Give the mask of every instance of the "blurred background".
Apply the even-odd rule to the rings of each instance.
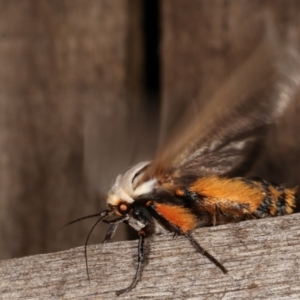
[[[0,259],[64,250],[73,247],[82,245],[94,220],[86,220],[59,231],[60,227],[71,220],[103,210],[106,206],[105,195],[116,175],[135,163],[153,157],[159,138],[159,127],[170,113],[175,104],[188,102],[202,95],[206,102],[222,82],[251,52],[264,36],[267,12],[272,15],[282,40],[293,44],[300,52],[300,2],[296,0],[247,0],[243,1],[221,0],[165,0],[161,1],[131,0],[91,0],[81,1],[51,0],[0,0],[0,244]],[[264,151],[251,173],[276,182],[296,186],[300,180],[300,123],[299,118],[300,100],[298,95],[277,125],[272,128]],[[103,224],[95,230],[90,243],[101,242],[107,227]],[[128,239],[128,233],[124,227],[118,231],[116,239]]]

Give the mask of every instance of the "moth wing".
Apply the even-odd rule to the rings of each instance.
[[[210,174],[225,175],[240,174],[245,166],[249,165],[258,149],[267,127],[280,116],[298,88],[300,81],[300,56],[292,47],[282,48],[273,36],[268,35],[261,43],[247,60],[233,73],[202,110],[200,115],[195,113],[195,108],[191,106],[171,135],[168,143],[161,149],[153,163],[146,173],[145,177],[156,177],[163,182],[169,180],[179,183],[188,183],[199,177]]]

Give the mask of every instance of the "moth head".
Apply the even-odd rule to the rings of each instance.
[[[144,182],[140,182],[140,181],[146,170],[149,166],[151,162],[141,162],[128,170],[123,174],[118,175],[113,185],[108,193],[107,202],[108,206],[111,207],[116,208],[116,212],[120,214],[127,214],[130,204],[134,202],[136,198],[144,194],[150,193],[154,188],[157,181],[155,178]]]

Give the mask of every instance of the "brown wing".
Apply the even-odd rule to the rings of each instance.
[[[300,84],[300,60],[299,55],[294,49],[281,47],[274,38],[269,35],[257,48],[247,60],[232,74],[224,85],[218,90],[214,96],[202,110],[200,114],[196,115],[194,107],[190,107],[183,119],[174,130],[167,145],[159,151],[157,157],[145,176],[147,178],[155,176],[162,181],[170,179],[179,183],[188,183],[199,177],[209,174],[230,175],[241,173],[241,169],[247,165],[253,159],[253,155],[257,152],[260,143],[268,126],[282,113]]]

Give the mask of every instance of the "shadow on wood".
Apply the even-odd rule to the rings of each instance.
[[[171,235],[156,236],[147,240],[148,263],[144,268],[142,280],[134,290],[117,298],[115,291],[128,286],[134,275],[137,256],[137,241],[119,242],[101,245],[95,245],[88,247],[88,259],[91,281],[87,281],[83,247],[71,249],[67,251],[8,260],[0,262],[0,292],[3,299],[164,299],[300,299],[300,293],[300,241],[300,213],[289,216],[249,221],[239,223],[207,228],[201,228],[195,231],[194,236],[202,246],[222,262],[229,272],[226,276],[206,258],[196,253],[187,240],[179,236],[175,241]]]

